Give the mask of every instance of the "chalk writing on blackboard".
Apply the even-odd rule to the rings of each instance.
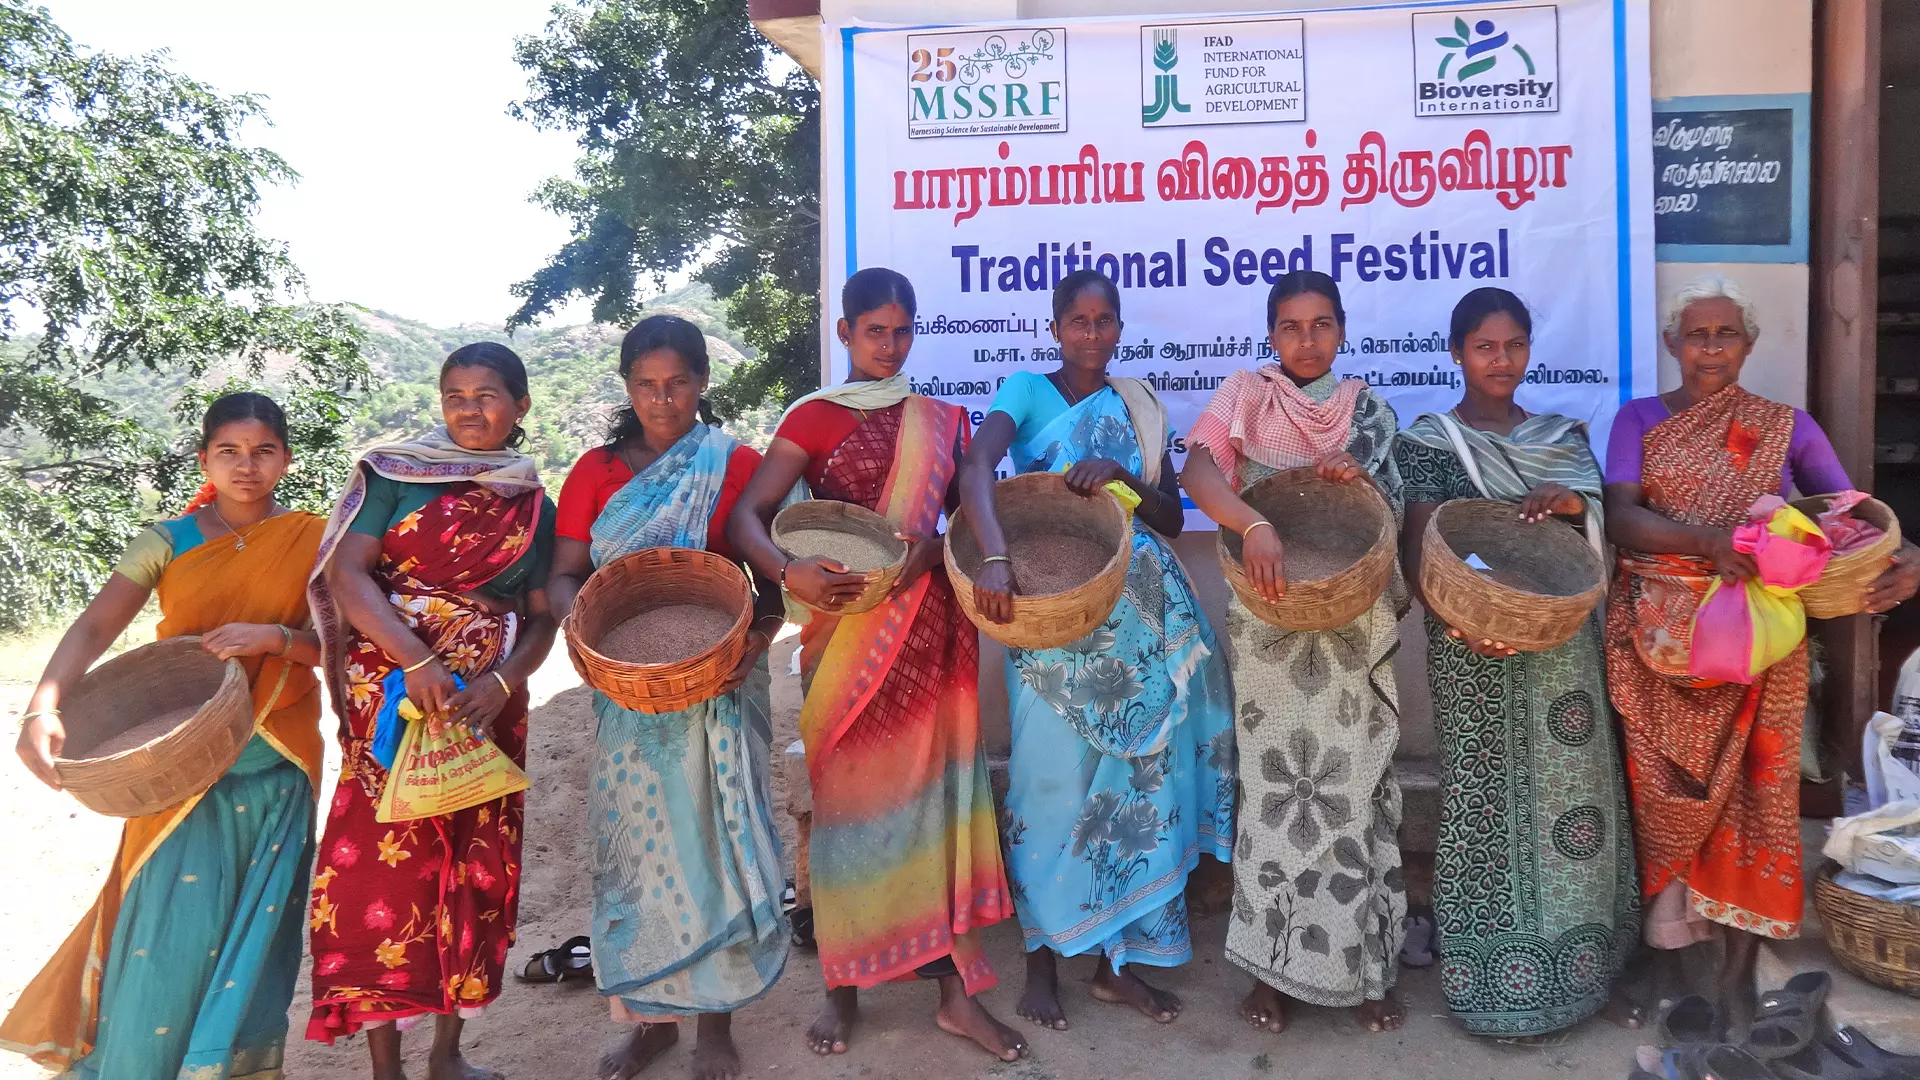
[[[1770,109],[1657,112],[1653,119],[1656,243],[1703,245],[1787,245],[1793,237],[1793,109]]]

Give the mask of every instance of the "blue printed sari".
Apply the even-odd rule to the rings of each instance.
[[[1230,860],[1234,821],[1235,752],[1228,670],[1185,572],[1166,541],[1136,521],[1124,594],[1108,620],[1088,636],[1061,649],[1011,651],[1007,676],[1012,722],[1012,751],[1005,821],[1009,876],[1029,952],[1046,946],[1064,956],[1100,951],[1115,965],[1175,966],[1191,957],[1184,884],[1202,852]],[[1121,396],[1108,387],[1066,410],[1010,451],[1020,472],[1060,471],[1083,459],[1108,458],[1143,476],[1142,447]]]
[[[788,950],[788,925],[780,910],[781,853],[771,813],[769,676],[765,659],[740,690],[670,714],[650,715],[624,709],[596,691],[597,747],[588,799],[594,846],[592,949],[598,989],[644,1019],[732,1011],[764,995],[782,973]],[[699,424],[613,496],[592,528],[591,553],[596,566],[635,550],[661,545],[703,549],[735,441],[717,429]]]

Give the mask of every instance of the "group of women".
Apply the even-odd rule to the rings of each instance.
[[[1530,363],[1531,315],[1510,292],[1476,289],[1455,308],[1449,340],[1466,388],[1459,405],[1400,428],[1392,408],[1361,381],[1334,374],[1347,319],[1335,282],[1306,270],[1275,284],[1265,310],[1275,362],[1229,376],[1188,434],[1185,468],[1174,472],[1166,411],[1146,384],[1108,372],[1122,332],[1120,290],[1095,271],[1068,275],[1052,297],[1059,370],[1008,376],[976,432],[961,408],[912,393],[904,375],[917,309],[906,278],[876,267],[846,282],[837,329],[849,375],[789,408],[764,455],[725,435],[703,408],[710,367],[702,334],[674,316],[646,318],[622,341],[619,370],[630,405],[568,475],[556,507],[518,443],[531,400],[519,358],[494,343],[456,349],[440,371],[443,429],[366,452],[329,520],[282,508],[272,491],[290,463],[284,415],[257,393],[224,396],[207,411],[199,451],[209,484],[187,513],[142,533],[55,652],[25,714],[18,750],[38,777],[57,788],[61,701],[158,589],[164,636],[198,634],[209,653],[242,662],[253,685],[258,734],[226,776],[185,805],[128,822],[102,896],[0,1027],[0,1044],[83,1078],[278,1077],[304,932],[313,955],[311,1040],[365,1032],[378,1080],[401,1077],[401,1032],[433,1015],[432,1080],[497,1076],[461,1057],[461,1026],[499,995],[519,896],[522,795],[415,822],[380,823],[376,721],[404,694],[436,723],[461,723],[524,762],[527,684],[593,568],[647,546],[704,548],[749,566],[757,594],[746,652],[720,695],[667,716],[633,713],[599,694],[588,800],[593,852],[592,967],[613,1019],[632,1026],[599,1075],[630,1078],[668,1050],[695,1019],[694,1074],[712,1080],[741,1073],[729,1020],[781,977],[790,938],[770,789],[768,649],[796,598],[804,701],[799,723],[814,807],[803,847],[827,1001],[805,1036],[816,1053],[843,1053],[854,1040],[861,989],[913,977],[938,983],[937,1026],[1011,1062],[1029,1046],[978,999],[996,980],[980,931],[1013,916],[1024,934],[1027,978],[1016,1011],[1041,1029],[1068,1026],[1059,960],[1093,953],[1089,996],[1171,1023],[1183,1003],[1142,976],[1192,957],[1185,885],[1204,854],[1234,866],[1225,954],[1255,980],[1240,1012],[1257,1029],[1280,1032],[1291,1001],[1351,1009],[1370,1031],[1401,1025],[1395,992],[1405,916],[1393,659],[1429,515],[1450,498],[1500,498],[1525,519],[1561,518],[1620,551],[1606,610],[1560,648],[1526,654],[1427,619],[1428,661],[1445,770],[1434,898],[1446,1000],[1467,1031],[1511,1037],[1551,1033],[1600,1012],[1635,948],[1679,949],[1728,927],[1723,1002],[1738,1015],[1759,938],[1794,935],[1802,909],[1796,799],[1805,648],[1747,686],[1683,680],[1688,615],[1712,579],[1754,576],[1730,537],[1757,496],[1850,486],[1812,418],[1739,388],[1740,368],[1758,333],[1750,303],[1724,280],[1683,289],[1664,330],[1682,385],[1621,410],[1602,472],[1579,421],[1527,412],[1514,398]],[[1136,506],[1123,598],[1101,627],[1063,648],[1009,652],[1013,744],[1007,797],[996,815],[979,732],[977,639],[941,566],[941,521],[963,505],[985,558],[973,599],[982,618],[1005,623],[1021,588],[992,504],[993,476],[1009,455],[1014,470],[1059,472],[1077,494],[1115,488]],[[1334,631],[1280,630],[1231,599],[1223,635],[1211,624],[1175,551],[1184,491],[1209,518],[1240,535],[1248,581],[1270,600],[1285,592],[1289,553],[1244,490],[1270,473],[1302,466],[1335,483],[1375,484],[1403,521],[1402,573],[1366,613]],[[788,558],[769,535],[778,508],[805,497],[849,501],[886,516],[909,546],[904,572],[878,608],[835,615],[865,584],[839,562]],[[343,769],[315,845],[321,706],[317,665],[338,713]],[[1920,583],[1920,551],[1906,547],[1866,597],[1875,612],[1905,601]]]

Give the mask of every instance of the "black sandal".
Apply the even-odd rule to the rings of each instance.
[[[814,933],[814,910],[809,907],[795,907],[790,914],[791,941],[794,946],[808,950],[818,949]]]
[[[1808,1049],[1818,1037],[1819,1019],[1832,985],[1831,975],[1823,971],[1796,973],[1783,988],[1766,992],[1760,996],[1757,1011],[1745,1043],[1746,1050],[1755,1057],[1765,1061],[1789,1057]]]
[[[1743,1049],[1727,1045],[1720,1045],[1705,1052],[1701,1074],[1703,1080],[1780,1080],[1779,1075],[1775,1073],[1764,1063]]]
[[[571,938],[554,948],[539,952],[530,957],[516,978],[523,983],[545,984],[562,983],[575,978],[593,979],[593,971],[590,939],[584,935]]]
[[[1814,1043],[1793,1054],[1767,1063],[1776,1076],[1784,1080],[1890,1080],[1890,1074],[1877,1069],[1863,1069],[1847,1061],[1820,1043]]]
[[[1845,1063],[1887,1080],[1920,1080],[1920,1057],[1895,1054],[1876,1045],[1859,1032],[1848,1027],[1840,1026],[1825,1036],[1821,1044]]]

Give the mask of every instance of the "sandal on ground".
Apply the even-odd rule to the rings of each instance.
[[[1820,1043],[1813,1043],[1792,1055],[1767,1062],[1775,1075],[1782,1080],[1889,1080],[1890,1075],[1878,1069],[1862,1068],[1847,1061]]]
[[[1703,1067],[1700,1074],[1703,1080],[1780,1080],[1780,1075],[1769,1069],[1768,1065],[1741,1048],[1727,1045],[1719,1045],[1707,1050],[1702,1060]]]
[[[1841,1026],[1825,1035],[1821,1044],[1844,1062],[1887,1080],[1920,1080],[1920,1057],[1895,1054],[1874,1044],[1858,1031]]]
[[[530,957],[517,977],[519,982],[539,984],[563,983],[573,978],[591,979],[593,975],[590,939],[584,935],[571,938],[554,948],[537,953]]]
[[[1659,1029],[1665,1046],[1679,1048],[1718,1044],[1725,1036],[1725,1021],[1712,1001],[1699,995],[1688,995],[1675,1001],[1665,1009],[1660,1018]]]
[[[1746,1050],[1756,1058],[1771,1060],[1788,1057],[1807,1049],[1814,1043],[1819,1033],[1819,1019],[1832,985],[1831,975],[1823,971],[1796,973],[1784,987],[1763,993],[1758,1000],[1758,1008],[1745,1043]]]
[[[1431,966],[1435,960],[1436,951],[1434,947],[1437,936],[1435,922],[1430,910],[1416,909],[1403,918],[1405,933],[1400,956],[1401,964],[1406,967],[1423,968]]]
[[[814,913],[812,907],[795,907],[790,914],[791,940],[794,946],[809,950],[816,949],[817,945],[814,935]]]

